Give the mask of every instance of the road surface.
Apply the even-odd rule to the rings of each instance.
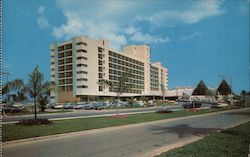
[[[225,113],[221,113],[213,115],[204,115],[200,117],[193,117],[170,121],[162,121],[131,126],[119,128],[103,129],[91,132],[83,132],[83,133],[70,136],[66,135],[65,136],[49,138],[30,142],[25,142],[3,145],[3,153],[4,157],[78,157],[108,157],[112,156],[117,157],[119,156],[124,157],[133,157],[146,156],[151,152],[162,147],[192,138],[201,136],[219,130],[231,127],[244,122],[250,121],[250,108],[244,110],[232,111]]]
[[[73,117],[78,118],[76,117],[93,116],[103,116],[111,114],[116,114],[116,109],[111,109],[113,110],[78,110],[71,112],[56,113],[42,114],[38,114],[38,118],[46,118],[50,119],[61,118]],[[139,113],[150,112],[154,112],[157,110],[161,109],[161,107],[151,107],[147,108],[143,108],[127,109],[121,109],[120,108],[119,113],[123,114],[124,113]],[[15,122],[24,119],[29,119],[34,117],[34,115],[32,114],[30,115],[24,115],[12,116],[8,116],[4,117],[2,121],[5,122]],[[170,106],[165,106],[166,109],[177,110],[183,109],[184,108],[180,105],[172,105]]]

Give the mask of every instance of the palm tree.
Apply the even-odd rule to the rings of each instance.
[[[165,101],[165,87],[164,83],[160,83],[160,86],[162,94],[162,100]],[[162,104],[163,110],[164,108],[164,101]]]
[[[9,81],[7,84],[3,85],[2,90],[2,94],[5,94],[6,100],[6,102],[8,102],[8,98],[9,86]]]
[[[12,97],[16,99],[13,100],[18,101],[22,101],[27,99],[26,94],[28,92],[28,88],[25,85],[22,79],[16,79],[10,82],[10,90],[17,92],[15,93],[17,94],[13,94]]]
[[[10,98],[11,97],[13,101],[22,101],[27,99],[26,94],[28,92],[27,88],[23,82],[23,80],[21,79],[16,79],[14,80],[9,82],[5,85],[4,86],[2,90],[2,94],[6,94],[6,100],[8,99],[9,100]],[[11,95],[9,95],[7,94],[9,93],[11,93]],[[7,95],[8,95],[8,97],[7,99]]]
[[[38,66],[36,66],[34,70],[28,75],[29,79],[28,85],[29,89],[30,96],[32,97],[34,101],[35,113],[35,119],[37,119],[37,101],[41,103],[42,103],[42,105],[46,104],[46,101],[45,101],[48,97],[47,98],[48,90],[49,88],[50,90],[50,83],[46,81],[45,83],[44,81],[44,77],[42,73],[39,70]]]
[[[46,104],[48,104],[48,100],[50,95],[50,91],[55,90],[55,86],[54,83],[47,81],[43,83],[43,87],[45,88],[43,88],[38,96],[39,108],[40,106],[41,112],[44,112],[46,107]]]
[[[160,84],[162,95],[163,102],[165,99],[165,87],[164,83],[160,83]]]
[[[122,72],[121,77],[119,77],[118,82],[114,82],[107,80],[100,80],[98,83],[98,84],[110,87],[111,89],[113,89],[111,90],[116,92],[116,95],[118,100],[117,102],[116,100],[117,116],[119,113],[119,109],[118,102],[120,100],[120,96],[125,92],[129,90],[132,87],[130,86],[132,85],[128,84],[129,78],[131,75],[131,73],[129,72]]]

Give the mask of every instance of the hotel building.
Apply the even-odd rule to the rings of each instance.
[[[153,95],[158,96],[162,96],[162,90],[168,91],[168,69],[162,66],[160,62],[152,63],[150,61],[150,47],[146,45],[134,45],[124,46],[122,53],[109,47],[109,41],[105,39],[94,40],[84,36],[78,36],[64,42],[50,44],[50,73],[51,81],[55,82],[57,89],[51,93],[51,103],[60,102],[74,102],[85,101],[90,96],[108,97],[117,95],[114,89],[98,83],[101,79],[112,81],[113,83],[118,82],[119,77],[125,72],[131,72],[127,84],[130,84],[130,88],[126,92],[121,95],[122,97],[151,96]]]

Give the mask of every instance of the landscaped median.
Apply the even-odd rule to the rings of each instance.
[[[250,142],[250,122],[243,124],[230,129],[225,130],[220,132],[221,133],[214,133],[209,135],[202,139],[191,144],[186,145],[186,146],[169,151],[158,156],[156,157],[242,157],[247,156],[250,152],[249,148]]]
[[[69,110],[63,109],[61,110],[51,111],[37,112],[37,115],[42,114],[47,114],[62,113],[69,112],[73,112],[73,110]],[[28,115],[34,115],[34,113],[32,112],[18,112],[16,113],[5,113],[5,115],[9,116],[13,116]]]
[[[26,126],[15,124],[5,124],[2,126],[3,130],[3,141],[9,141],[28,138],[59,134],[73,132],[88,130],[93,129],[109,127],[116,126],[146,122],[166,119],[180,117],[195,115],[226,110],[228,110],[231,108],[216,108],[212,109],[209,109],[197,111],[193,112],[194,111],[177,111],[170,113],[165,114],[153,113],[131,114],[124,118],[116,118],[108,116],[104,117],[75,119],[61,120],[53,121],[53,123],[48,125],[42,125]]]

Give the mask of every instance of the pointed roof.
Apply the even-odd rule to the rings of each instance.
[[[208,95],[209,91],[207,87],[203,81],[201,80],[197,86],[196,87],[192,94],[193,95]]]
[[[216,89],[216,93],[220,94],[221,95],[228,95],[232,93],[232,92],[231,88],[225,80],[222,80],[222,81],[217,90]]]

